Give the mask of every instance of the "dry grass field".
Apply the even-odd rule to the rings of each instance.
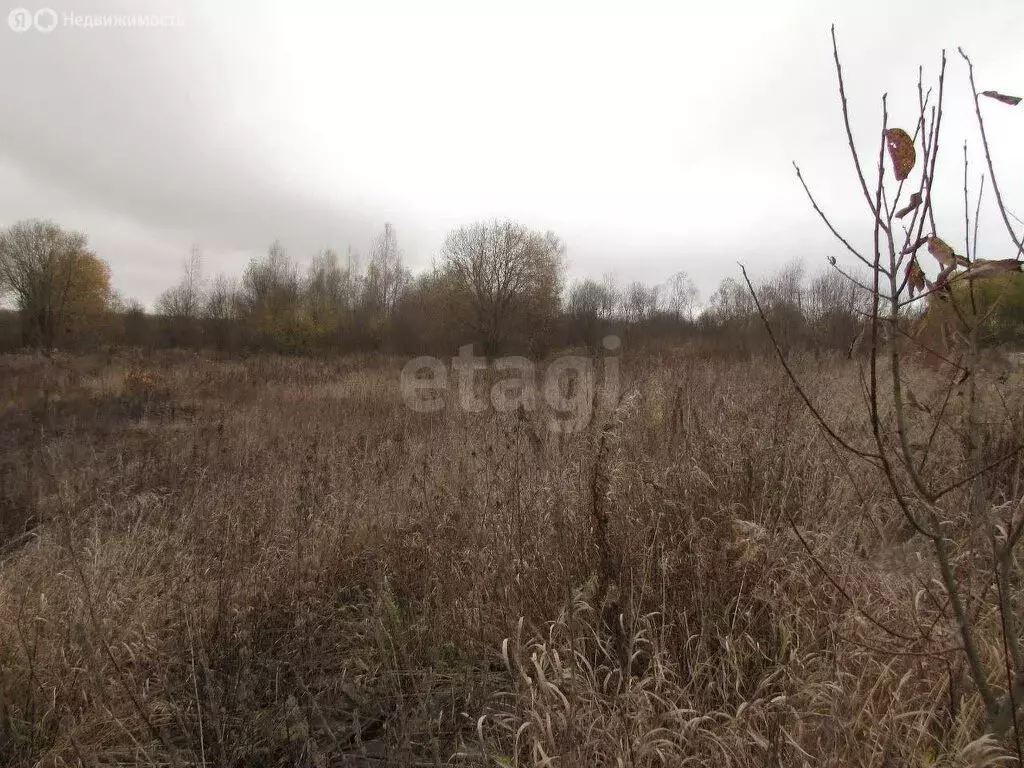
[[[814,421],[774,360],[726,363],[678,354],[623,361],[623,396],[613,412],[600,412],[575,433],[550,432],[545,414],[413,413],[398,396],[400,361],[367,358],[324,361],[263,357],[232,361],[170,352],[153,356],[3,357],[0,370],[0,765],[321,766],[951,766],[1016,764],[1009,745],[983,736],[985,716],[966,670],[926,547],[906,525],[873,468],[837,450]],[[794,365],[824,416],[858,439],[869,437],[857,362],[807,358]],[[1024,428],[1020,375],[978,373],[986,417],[984,455],[998,456]],[[988,660],[999,660],[1003,647],[985,564],[958,560]],[[964,465],[955,392],[945,407],[948,424],[931,437],[944,461],[926,472],[955,475]],[[1024,466],[1010,461],[986,482],[993,506],[1021,499]],[[942,373],[918,366],[909,378],[921,408],[936,410],[946,388]]]

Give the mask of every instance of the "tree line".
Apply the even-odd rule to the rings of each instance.
[[[205,276],[201,250],[193,248],[176,283],[160,295],[151,314],[137,301],[124,299],[112,291],[109,266],[89,248],[86,236],[48,221],[26,220],[0,230],[0,297],[12,300],[14,313],[8,313],[4,346],[49,348],[115,344],[148,347],[211,348],[227,352],[265,350],[283,353],[378,351],[404,354],[447,353],[465,343],[476,343],[483,354],[520,353],[541,356],[557,348],[586,346],[596,352],[605,334],[620,334],[632,345],[683,340],[722,353],[753,353],[766,342],[754,298],[743,283],[727,277],[703,303],[692,280],[681,270],[658,285],[635,281],[622,285],[612,276],[566,281],[566,246],[555,233],[536,231],[512,220],[479,222],[456,228],[446,236],[432,268],[415,275],[406,267],[396,230],[388,223],[374,239],[365,260],[357,251],[321,250],[303,269],[278,241],[248,263],[239,276]],[[832,268],[810,274],[800,262],[792,262],[756,285],[756,295],[781,344],[849,351],[863,326],[869,294]],[[989,329],[992,340],[1003,342],[1024,339],[1024,282],[1018,281],[987,299],[997,304]],[[943,308],[928,310],[940,325]]]

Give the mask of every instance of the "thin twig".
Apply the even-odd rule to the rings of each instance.
[[[971,60],[962,48],[958,48],[959,53],[967,64],[971,89],[977,120],[994,193],[996,198],[997,205],[1011,240],[1017,249],[1016,259],[1020,259],[1024,253],[1024,237],[1018,237],[1011,224],[997,181],[992,160],[984,122],[980,108],[979,94],[975,84],[973,64]]]
[[[782,509],[794,533],[816,567],[851,606],[871,623],[893,637],[910,642],[919,642],[923,638],[906,635],[888,626],[859,606],[853,598],[836,580],[818,558],[809,543],[805,540],[788,509]]]
[[[837,75],[839,92],[842,109],[844,126],[846,131],[850,150],[862,191],[873,216],[878,217],[878,203],[872,201],[861,166],[852,132],[849,116],[848,105],[835,31],[835,27],[833,23],[831,30],[835,66]]]
[[[856,249],[852,246],[848,240],[839,233],[830,220],[817,203],[806,182],[799,167],[794,161],[793,165],[799,180],[813,208],[835,237],[857,258],[867,266],[871,268],[871,262],[867,259]]]
[[[786,374],[809,410],[821,426],[829,436],[851,453],[874,462],[881,457],[876,454],[859,449],[851,445],[845,440],[831,427],[813,404],[791,369],[780,347],[754,288],[750,280],[744,265],[740,264],[742,274],[755,305],[763,325],[767,332],[774,349]]]

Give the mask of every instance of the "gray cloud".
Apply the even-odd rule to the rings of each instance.
[[[430,11],[411,5],[223,4],[100,1],[75,4],[74,14],[175,14],[184,26],[165,29],[72,29],[16,34],[0,26],[0,226],[26,216],[51,217],[89,233],[96,249],[111,263],[117,287],[148,302],[173,280],[191,242],[202,244],[212,270],[239,272],[248,256],[280,237],[299,259],[326,245],[364,248],[385,219],[395,222],[412,265],[427,266],[447,227],[482,216],[509,215],[559,232],[570,245],[571,273],[659,281],[680,268],[692,273],[706,294],[742,260],[761,272],[797,256],[813,262],[838,251],[804,199],[789,162],[798,158],[823,202],[855,239],[868,235],[840,126],[827,31],[837,21],[859,138],[877,136],[879,93],[889,91],[894,121],[911,121],[917,63],[934,68],[940,47],[951,48],[944,172],[959,178],[959,143],[976,140],[956,44],[969,48],[988,87],[1024,91],[1024,56],[1018,44],[1024,9],[1020,2],[861,4],[855,11],[840,3],[744,4],[716,12],[690,12],[673,4],[523,5],[501,16],[458,2]],[[1024,170],[1020,115],[992,110],[990,128],[1007,185]],[[943,191],[941,212],[959,223],[959,187]],[[997,221],[987,218],[985,243],[997,257],[1002,241]]]

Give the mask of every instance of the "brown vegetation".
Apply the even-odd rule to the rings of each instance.
[[[922,537],[907,528],[875,470],[838,454],[774,364],[702,361],[679,351],[673,357],[624,361],[630,385],[614,413],[601,413],[576,434],[549,433],[542,414],[411,413],[398,395],[398,362],[364,359],[329,362],[257,356],[241,363],[173,353],[146,358],[3,358],[3,547],[0,588],[0,761],[5,764],[316,765],[564,765],[978,765],[1006,757],[1005,745],[984,736],[985,711],[967,676]],[[796,362],[820,411],[847,432],[869,438],[871,425],[855,416],[862,395],[854,362]],[[982,452],[994,457],[1024,430],[1021,373],[979,374],[986,419]],[[958,560],[985,659],[998,659],[1003,649],[990,584]],[[1001,509],[1019,506],[1024,469],[1017,458],[992,476],[986,496]],[[954,474],[969,460],[955,430],[959,397],[955,392],[947,425],[935,436]],[[923,407],[944,392],[945,380],[929,370],[908,374]]]

